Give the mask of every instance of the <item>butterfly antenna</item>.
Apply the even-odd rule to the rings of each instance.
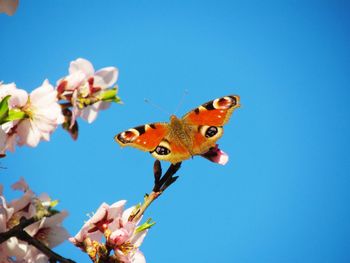
[[[174,115],[176,114],[179,109],[180,109],[184,102],[185,98],[188,94],[188,90],[187,89],[185,90],[184,91],[182,95],[178,105],[174,113]]]
[[[165,114],[170,115],[169,112],[162,107],[150,101],[150,100],[146,98],[145,97],[144,102],[147,103],[156,108],[162,112],[167,113]]]

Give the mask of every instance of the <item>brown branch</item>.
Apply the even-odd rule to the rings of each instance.
[[[181,162],[175,164],[171,164],[165,174],[161,177],[162,171],[160,161],[156,160],[154,164],[153,170],[154,174],[154,186],[152,191],[150,194],[146,194],[143,204],[138,207],[136,211],[135,211],[130,215],[128,220],[134,222],[138,221],[152,202],[156,199],[172,184],[177,180],[178,176],[174,176],[181,166]]]
[[[32,245],[42,252],[49,258],[49,262],[51,263],[55,262],[68,263],[75,263],[75,261],[68,259],[65,258],[56,253],[49,248],[41,242],[28,234],[24,229],[26,227],[39,220],[41,220],[39,218],[35,217],[34,217],[27,219],[23,217],[20,219],[20,223],[6,232],[2,233],[0,233],[0,244],[5,241],[12,237],[15,237],[23,241],[25,241],[30,245]]]
[[[28,219],[22,218],[21,217],[20,223],[15,226],[9,230],[0,234],[0,244],[4,242],[12,237],[15,237],[19,231],[21,231],[28,226],[35,222],[39,220],[38,218],[34,217]]]
[[[53,262],[70,263],[75,263],[75,261],[68,259],[65,258],[56,253],[49,248],[41,242],[28,234],[26,231],[22,230],[23,231],[19,231],[16,236],[17,238],[23,241],[25,241],[29,244],[32,245],[42,252],[49,258],[49,263]]]

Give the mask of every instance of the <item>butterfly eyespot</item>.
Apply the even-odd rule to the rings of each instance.
[[[214,126],[210,126],[204,125],[199,127],[199,131],[204,137],[209,138],[214,137],[214,136],[222,134],[222,128]]]
[[[209,138],[215,136],[218,132],[218,131],[217,127],[213,126],[211,126],[206,130],[205,135],[205,137]]]
[[[128,143],[132,142],[139,136],[139,132],[135,129],[131,129],[129,130],[128,130],[119,134],[117,137],[117,139],[123,143]]]
[[[170,154],[170,150],[168,148],[161,146],[157,146],[155,150],[155,152],[159,155],[166,155]]]
[[[225,97],[217,99],[216,98],[213,102],[213,105],[215,109],[227,109],[231,107],[234,103],[233,99],[230,97]]]

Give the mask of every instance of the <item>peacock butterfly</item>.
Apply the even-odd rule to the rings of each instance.
[[[205,103],[189,112],[180,119],[172,115],[169,123],[155,123],[138,126],[117,134],[114,139],[118,143],[122,146],[131,146],[141,150],[150,152],[155,159],[168,161],[174,164],[190,158],[195,155],[202,155],[216,147],[216,142],[223,134],[223,125],[227,123],[234,110],[240,106],[239,102],[240,98],[236,95],[228,95]]]

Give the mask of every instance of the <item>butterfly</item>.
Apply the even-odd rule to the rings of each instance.
[[[113,139],[122,146],[131,146],[146,152],[150,152],[153,157],[159,160],[163,160],[168,161],[174,164],[190,158],[196,155],[201,155],[206,153],[215,146],[217,141],[223,134],[223,126],[228,122],[233,111],[241,105],[239,103],[240,99],[238,95],[230,95],[207,102],[185,114],[180,120],[175,115],[171,115],[169,123],[159,122],[138,126],[117,134]]]

